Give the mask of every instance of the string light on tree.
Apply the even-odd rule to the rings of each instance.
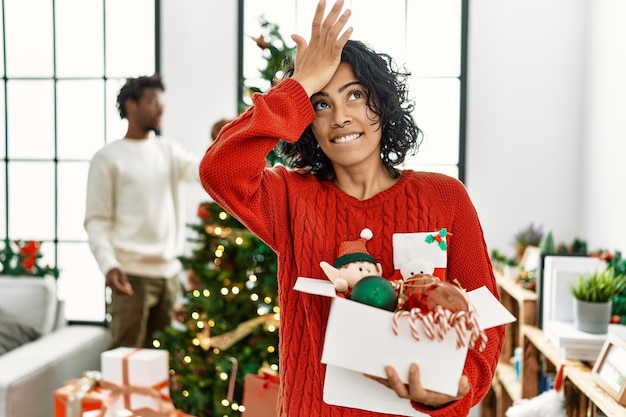
[[[190,285],[185,292],[185,303],[176,315],[181,325],[169,327],[157,336],[156,344],[170,352],[171,384],[171,395],[176,407],[189,414],[199,417],[220,416],[233,417],[242,416],[243,377],[248,373],[257,373],[263,365],[278,373],[278,334],[280,309],[277,304],[276,259],[274,252],[216,204],[211,202],[201,204],[198,210],[200,223],[188,225],[198,235],[189,241],[194,245],[191,256],[180,259],[189,272]]]

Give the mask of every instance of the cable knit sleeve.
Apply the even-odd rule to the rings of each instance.
[[[448,240],[448,263],[447,272],[448,280],[458,280],[465,289],[469,291],[485,285],[498,300],[499,296],[492,267],[484,237],[477,213],[463,184],[457,180],[445,180],[446,184],[436,185],[445,208],[452,216]],[[434,417],[467,416],[471,408],[480,402],[489,390],[503,346],[505,326],[497,326],[486,331],[488,342],[486,348],[481,352],[475,348],[468,351],[463,374],[468,377],[470,385],[470,392],[459,400],[439,409],[434,410],[425,408],[419,404],[413,403],[414,408],[427,413]]]
[[[266,168],[266,157],[280,139],[295,142],[306,128],[315,118],[315,114],[305,91],[296,80],[286,79],[265,94],[254,94],[253,99],[253,106],[233,121],[223,127],[218,137],[209,147],[202,160],[199,168],[201,183],[209,195],[222,207],[237,218],[269,246],[275,248],[275,234],[281,233],[280,225],[288,219],[286,170],[282,167]]]

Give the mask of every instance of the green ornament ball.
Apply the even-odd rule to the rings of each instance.
[[[368,276],[357,282],[352,289],[350,299],[373,307],[384,309],[390,311],[395,311],[397,304],[397,295],[391,283],[383,277],[377,276]]]

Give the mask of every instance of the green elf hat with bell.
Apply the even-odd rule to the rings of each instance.
[[[353,241],[345,241],[341,243],[338,256],[334,262],[334,268],[340,268],[352,262],[369,262],[375,264],[378,262],[367,252],[365,242],[373,237],[373,232],[369,229],[365,228],[360,235],[360,239]]]

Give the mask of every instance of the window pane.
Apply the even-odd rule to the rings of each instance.
[[[8,139],[9,158],[26,158],[30,159],[39,158],[54,159],[54,111],[53,84],[52,80],[43,81],[39,80],[29,81],[13,80],[7,82],[8,118]]]
[[[39,265],[46,267],[52,267],[56,265],[55,258],[55,254],[56,248],[54,242],[45,242],[44,240],[41,244],[39,251],[41,257],[38,261]]]
[[[435,172],[445,174],[455,178],[459,178],[459,170],[457,165],[440,165],[434,164],[420,163],[420,156],[418,152],[418,155],[406,161],[402,166],[403,169],[411,169],[416,171],[420,171]]]
[[[65,313],[68,320],[103,322],[105,317],[105,286],[104,279],[90,251],[87,243],[58,243],[58,265],[60,272],[58,283],[59,298],[65,300]]]
[[[58,163],[58,199],[61,203],[58,210],[58,238],[61,240],[86,240],[87,236],[83,226],[83,220],[85,212],[86,188],[88,170],[89,166],[88,162]]]
[[[122,79],[120,80],[109,80],[106,84],[107,103],[106,110],[106,141],[109,142],[124,137],[126,133],[128,125],[127,120],[121,118],[117,109],[117,96],[121,87],[126,80]]]
[[[412,0],[407,2],[407,37],[409,41],[408,50],[408,65],[414,75],[427,76],[458,76],[460,72],[461,44],[461,23],[462,9],[461,0]]]
[[[6,155],[6,142],[5,105],[5,84],[0,82],[0,143],[0,156],[3,160]]]
[[[352,1],[351,8],[353,12],[349,24],[355,28],[351,38],[362,41],[372,46],[374,50],[386,53],[395,59],[399,65],[406,63],[405,53],[407,41],[412,41],[405,38],[405,0],[384,0],[384,7],[378,7],[378,3],[374,3],[359,1]],[[374,22],[387,22],[384,24],[371,24]]]
[[[400,68],[404,67],[411,73],[409,95],[415,100],[416,108],[414,112],[418,125],[425,132],[425,139],[418,155],[405,163],[406,168],[425,169],[459,177],[460,123],[460,92],[462,24],[463,0],[443,0],[434,2],[429,0],[386,0],[383,7],[378,7],[370,3],[356,0],[347,0],[344,8],[351,8],[353,13],[348,24],[356,30],[351,38],[367,42],[377,51],[389,54]],[[244,76],[250,85],[263,85],[259,78],[258,70],[264,63],[261,53],[253,42],[247,42],[253,24],[258,25],[255,16],[276,7],[272,0],[246,0],[244,8]],[[309,39],[311,18],[318,0],[296,0],[296,27],[294,31]],[[269,14],[268,21],[280,24],[281,35],[288,37],[292,33],[286,30],[291,14],[290,8]]]
[[[5,31],[4,22],[4,12],[2,7],[0,7],[0,45],[4,45],[4,35]],[[0,76],[4,76],[4,54],[0,54]]]
[[[56,14],[56,63],[57,75],[61,77],[73,77],[102,76],[104,71],[103,13],[102,0],[55,0]]]
[[[52,22],[52,2],[48,0],[4,0],[5,11],[6,37],[6,56],[7,76],[14,77],[51,77],[53,73]]]
[[[104,142],[104,80],[81,80],[79,81],[58,81],[57,86],[57,118],[58,140],[58,158],[72,159],[90,159],[95,151],[99,149]]]
[[[410,94],[416,98],[415,102],[416,106],[413,114],[418,125],[424,133],[424,140],[418,153],[421,163],[438,164],[457,164],[459,155],[459,108],[460,92],[458,79],[420,79],[410,78]]]
[[[311,20],[317,6],[318,0],[297,0],[296,21],[296,32],[308,40],[311,33]],[[326,14],[329,11],[332,3],[327,2]],[[344,9],[350,6],[352,2],[344,2]],[[257,0],[246,0],[246,5],[251,2]]]
[[[6,176],[5,174],[6,164],[4,161],[0,161],[0,224],[0,239],[5,239],[7,235],[6,224],[6,181]]]
[[[9,188],[8,192],[9,204],[9,235],[12,240],[51,240],[55,238],[54,232],[55,218],[55,179],[53,162],[10,162],[9,167]]]
[[[131,75],[149,75],[155,73],[155,25],[154,0],[106,0],[106,75],[114,77]]]
[[[266,63],[262,55],[270,53],[266,50],[263,52],[251,38],[266,34],[269,31],[261,27],[260,22],[261,17],[273,24],[277,24],[281,35],[288,46],[295,46],[295,43],[291,40],[290,36],[294,31],[294,25],[296,9],[296,2],[287,2],[283,3],[272,1],[248,1],[243,11],[244,15],[243,64],[244,77],[248,86],[253,86],[258,87],[265,91],[270,88],[270,83],[260,78],[259,70],[265,67]],[[247,104],[251,104],[251,100],[247,100]]]

